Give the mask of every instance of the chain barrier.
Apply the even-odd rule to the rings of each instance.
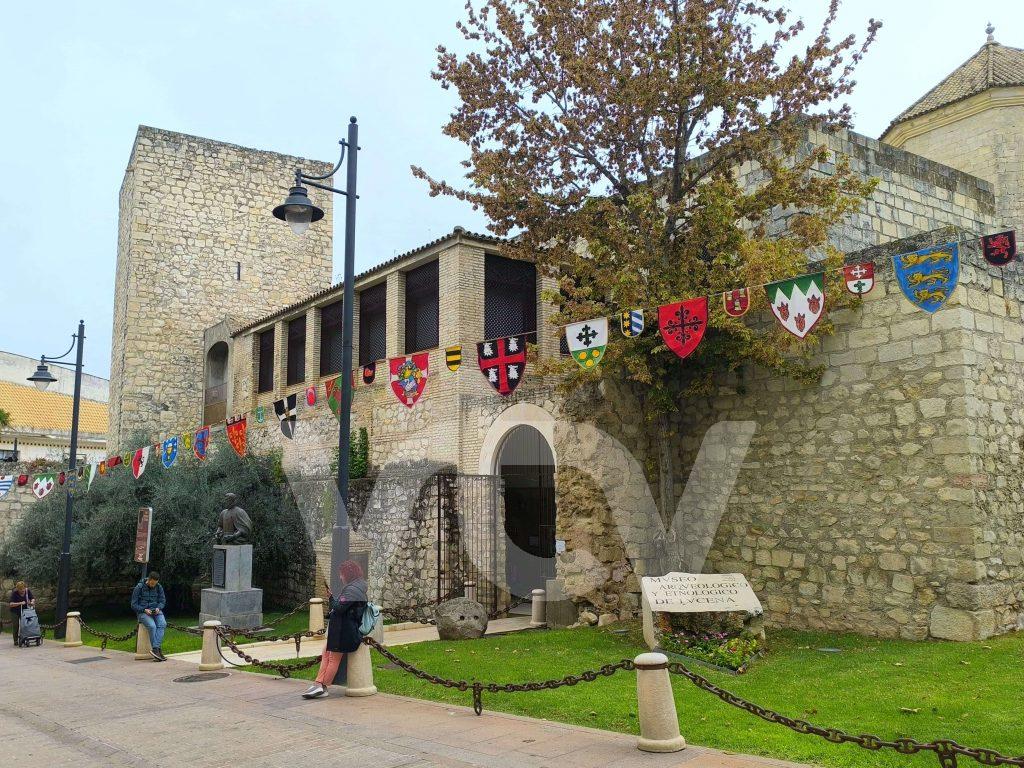
[[[272,621],[264,623],[266,627],[273,627],[304,610],[308,610],[309,603],[308,602],[301,603],[292,610]]]
[[[67,618],[53,624],[44,624],[40,623],[39,626],[41,630],[54,630],[66,624]]]
[[[91,627],[79,616],[79,623],[82,630],[94,636],[101,638],[101,650],[106,650],[108,642],[124,642],[136,636],[138,632],[138,626],[134,627],[131,631],[123,635],[116,636],[109,633],[97,630]]]
[[[835,744],[849,743],[873,751],[891,749],[903,755],[910,755],[922,752],[932,752],[936,754],[941,768],[957,768],[958,756],[968,757],[985,766],[1024,766],[1024,756],[1010,757],[990,749],[965,747],[952,740],[942,739],[929,742],[920,742],[910,738],[900,738],[888,740],[869,734],[852,734],[837,728],[826,728],[814,725],[804,720],[791,718],[775,711],[746,700],[716,685],[706,678],[690,670],[679,661],[668,664],[668,672],[684,677],[697,687],[717,697],[725,703],[754,715],[768,722],[782,725],[800,734],[817,736]]]
[[[555,689],[567,686],[574,686],[583,682],[593,682],[602,677],[609,677],[620,671],[630,671],[635,669],[634,661],[625,658],[616,663],[606,664],[596,670],[589,670],[573,675],[568,675],[562,678],[536,682],[516,683],[486,683],[477,681],[455,680],[441,677],[424,671],[397,656],[370,636],[362,638],[364,643],[377,651],[387,659],[412,675],[429,683],[464,692],[472,691],[474,712],[479,716],[483,712],[482,693],[503,693],[530,692]]]
[[[228,631],[223,627],[216,627],[218,651],[223,659],[233,666],[237,666],[224,657],[220,644],[222,642],[234,653],[249,665],[277,672],[281,677],[289,678],[293,672],[310,668],[320,663],[321,656],[312,657],[305,661],[294,664],[287,664],[261,661],[244,652],[232,639]]]
[[[197,627],[190,627],[182,625],[178,625],[168,621],[166,623],[167,628],[169,628],[179,632],[196,636],[202,636],[202,629]]]

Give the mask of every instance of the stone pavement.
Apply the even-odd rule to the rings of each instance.
[[[176,678],[197,672],[192,663],[135,661],[131,654],[88,647],[66,649],[49,640],[40,648],[16,649],[7,642],[0,643],[0,753],[4,766],[103,768],[173,766],[234,766],[284,768],[373,766],[377,768],[423,768],[434,766],[473,768],[596,768],[783,768],[793,764],[726,754],[692,746],[671,756],[639,753],[634,737],[490,712],[476,718],[471,709],[381,694],[365,698],[332,697],[308,702],[298,696],[308,683],[234,671],[219,679],[202,682],[172,682]]]

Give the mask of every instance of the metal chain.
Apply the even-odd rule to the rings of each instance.
[[[454,680],[427,673],[397,656],[372,637],[363,637],[363,642],[380,653],[385,658],[416,677],[432,684],[461,691],[472,691],[474,712],[479,716],[483,711],[482,692],[499,693],[529,692],[555,689],[566,686],[574,686],[582,682],[593,682],[602,677],[609,677],[619,671],[636,669],[633,660],[623,659],[616,663],[604,665],[596,670],[588,670],[575,675],[568,675],[559,679],[553,679],[537,682],[515,683],[485,683],[477,681],[471,683],[465,680]]]
[[[138,626],[134,627],[130,632],[120,636],[115,636],[108,633],[97,630],[91,627],[83,620],[79,616],[79,622],[81,629],[94,636],[102,638],[101,643],[101,650],[106,650],[108,642],[121,642],[126,641],[137,635],[138,631]]]
[[[197,636],[202,636],[202,630],[197,627],[190,627],[182,625],[178,625],[168,621],[166,623],[166,627],[176,631]]]
[[[261,661],[242,651],[232,639],[224,627],[216,627],[217,639],[222,642],[238,656],[244,660],[250,665],[275,671],[282,677],[289,678],[293,672],[310,668],[320,663],[322,656],[317,656],[296,664],[286,664]]]
[[[39,624],[40,630],[53,630],[65,624],[67,620],[66,618],[62,620],[53,624]],[[13,626],[13,620],[12,623]]]
[[[900,738],[888,740],[869,734],[854,735],[837,728],[826,728],[814,725],[804,720],[791,718],[775,711],[746,700],[716,685],[706,678],[690,670],[679,661],[668,664],[668,672],[684,677],[699,688],[715,696],[724,702],[769,722],[782,725],[800,734],[818,736],[834,744],[850,743],[869,750],[891,749],[903,755],[909,755],[929,751],[935,753],[942,768],[956,768],[958,755],[970,758],[985,766],[1024,766],[1024,756],[1010,757],[986,748],[975,749],[963,746],[954,741],[945,739],[928,742],[920,742],[910,738]]]
[[[303,610],[308,608],[308,601],[304,603],[301,603],[289,612],[274,620],[266,623],[265,626],[272,627],[279,624]]]

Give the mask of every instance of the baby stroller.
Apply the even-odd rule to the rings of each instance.
[[[19,647],[27,647],[32,644],[39,646],[42,641],[42,635],[37,613],[34,607],[26,606],[21,609],[19,624],[19,628],[18,643]]]

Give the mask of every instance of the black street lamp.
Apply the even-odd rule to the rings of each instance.
[[[330,586],[333,594],[340,595],[341,587],[338,566],[349,557],[349,518],[347,508],[349,485],[349,466],[352,392],[352,362],[354,311],[354,254],[358,137],[358,125],[355,117],[351,117],[346,140],[340,140],[341,154],[336,166],[326,175],[313,176],[296,169],[294,185],[284,203],[274,208],[273,215],[277,218],[286,221],[296,234],[301,235],[308,229],[309,224],[323,218],[324,212],[309,200],[304,184],[346,196],[344,262],[343,335],[341,403],[339,413],[339,457],[336,483],[338,496],[332,538]],[[347,155],[346,188],[341,190],[319,183],[333,176],[340,168]]]
[[[83,364],[83,348],[85,337],[84,321],[80,320],[77,334],[73,334],[72,346],[62,356],[50,357],[42,356],[36,370],[27,380],[35,384],[40,391],[45,391],[49,385],[58,381],[49,370],[47,363],[71,369],[71,364],[57,362],[65,359],[77,346],[76,361],[73,367],[75,372],[68,470],[68,478],[74,478],[77,471],[77,450]],[[73,516],[73,485],[66,492],[65,519],[61,551],[59,557],[56,617],[57,626],[54,631],[54,638],[61,639],[65,638],[65,627],[63,623],[68,612],[71,569],[70,547]]]

